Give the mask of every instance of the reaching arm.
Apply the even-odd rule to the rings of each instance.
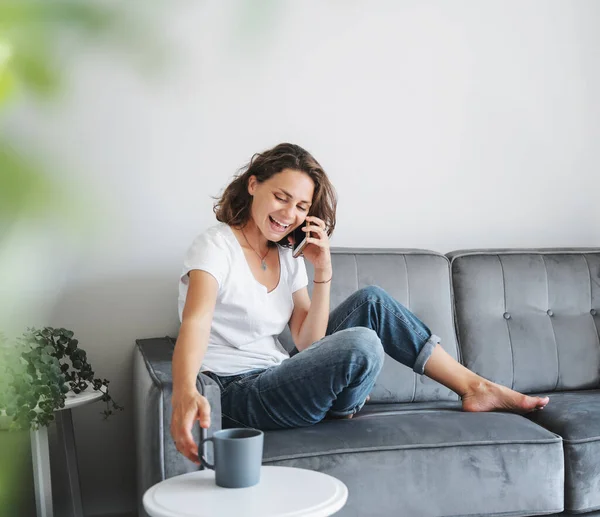
[[[217,296],[218,286],[216,279],[206,271],[192,270],[189,274],[189,286],[182,317],[182,323],[172,359],[173,384],[171,433],[178,451],[195,463],[199,463],[197,445],[194,441],[191,432],[194,421],[198,420],[202,428],[210,427],[210,406],[207,399],[198,392],[196,386],[196,379],[206,351]]]

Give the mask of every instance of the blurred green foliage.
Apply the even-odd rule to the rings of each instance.
[[[62,79],[59,54],[68,38],[84,38],[113,37],[122,32],[125,26],[118,10],[101,3],[79,0],[0,0],[0,118],[4,115],[10,101],[21,96],[31,96],[44,101],[59,92]],[[33,217],[52,212],[53,204],[59,201],[55,194],[61,190],[30,157],[36,154],[34,149],[16,149],[5,134],[0,134],[0,248],[12,224],[18,220]]]
[[[49,210],[50,205],[58,198],[54,195],[58,187],[40,168],[36,168],[32,160],[28,160],[0,138],[0,246],[8,234],[12,225],[22,218],[30,218],[40,216]]]
[[[12,105],[33,100],[47,103],[62,91],[64,78],[63,66],[67,56],[76,51],[83,43],[97,40],[110,46],[120,46],[140,43],[139,51],[147,44],[137,26],[122,10],[125,5],[131,6],[133,0],[119,3],[91,0],[0,0],[0,258],[11,264],[11,236],[22,228],[19,223],[68,216],[72,213],[64,207],[69,204],[64,187],[49,172],[37,148],[17,146],[6,121]],[[2,432],[8,417],[0,415],[0,517],[25,514],[20,510],[31,496],[29,485],[24,481],[32,467],[24,455],[29,446],[26,434]],[[13,351],[12,359],[3,356],[0,370],[18,371],[24,360],[17,342],[10,338],[8,349]],[[9,293],[7,285],[0,285],[0,311],[3,304],[16,303],[22,292],[13,290]],[[13,403],[7,388],[8,376],[0,386],[4,393],[0,394],[4,407]],[[9,336],[18,330],[5,327],[10,324],[6,318],[0,318],[4,327],[0,329]],[[0,282],[17,273],[2,271]]]

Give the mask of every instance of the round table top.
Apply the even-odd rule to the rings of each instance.
[[[262,466],[260,483],[252,487],[235,489],[219,487],[215,483],[214,471],[204,470],[176,476],[160,482],[146,491],[143,498],[143,504],[147,513],[152,517],[240,517],[298,517],[302,516],[323,517],[331,515],[341,509],[347,501],[348,491],[344,483],[333,477],[320,472],[290,467]]]
[[[96,391],[90,385],[86,390],[78,394],[73,393],[75,392],[70,391],[66,393],[65,406],[64,408],[57,408],[57,410],[71,409],[75,407],[83,405],[100,399],[104,395],[100,391]]]

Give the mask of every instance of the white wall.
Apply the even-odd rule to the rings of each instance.
[[[71,92],[59,106],[43,112],[34,106],[17,105],[8,128],[18,140],[34,141],[71,168],[100,217],[80,248],[44,247],[54,260],[51,267],[41,260],[27,278],[44,275],[43,289],[32,288],[31,299],[46,311],[48,323],[74,329],[99,374],[110,378],[116,398],[127,406],[126,412],[107,422],[100,421],[97,407],[80,408],[75,415],[85,501],[90,514],[132,510],[135,506],[130,357],[135,338],[176,333],[176,287],[182,256],[193,236],[214,222],[211,200],[252,154],[283,141],[295,142],[312,151],[335,183],[340,199],[334,246],[421,247],[443,252],[470,247],[599,246],[600,78],[600,3],[593,0],[563,1],[414,1],[314,0],[301,2],[211,1],[171,5],[159,26],[172,51],[161,74],[151,79],[140,78],[121,60],[94,50],[70,69]],[[31,255],[40,253],[33,240]]]

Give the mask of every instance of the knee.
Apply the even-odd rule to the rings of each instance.
[[[375,331],[365,327],[354,327],[336,333],[340,339],[340,356],[346,364],[353,364],[362,366],[374,372],[378,373],[383,365],[385,353],[380,339]]]
[[[358,290],[356,294],[362,300],[369,303],[376,303],[381,302],[387,300],[390,296],[384,289],[376,285],[369,285]]]
[[[382,304],[388,307],[393,307],[397,311],[405,312],[409,309],[395,299],[382,288],[376,285],[371,285],[360,289],[356,293],[360,300],[370,308],[374,308],[377,304]]]

